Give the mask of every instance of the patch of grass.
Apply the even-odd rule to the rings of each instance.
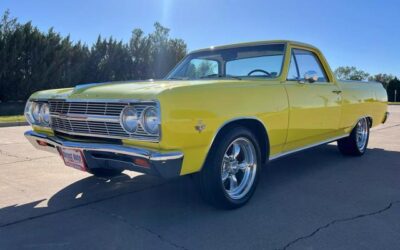
[[[0,123],[11,122],[25,122],[26,120],[24,116],[22,115],[19,115],[15,116],[0,116]]]
[[[388,102],[389,105],[400,105],[400,102]]]

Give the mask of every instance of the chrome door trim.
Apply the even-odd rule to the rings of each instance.
[[[295,153],[301,151],[318,146],[332,142],[349,136],[349,134],[346,134],[344,135],[332,138],[316,143],[303,147],[281,153],[278,154],[270,157],[269,159],[270,161],[275,160],[282,157]]]

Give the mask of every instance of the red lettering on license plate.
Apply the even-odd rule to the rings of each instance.
[[[83,154],[81,150],[64,148],[60,148],[60,152],[66,166],[68,166],[82,171],[86,171],[86,164],[84,159]]]

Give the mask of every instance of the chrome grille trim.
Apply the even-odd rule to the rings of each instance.
[[[129,105],[134,106],[140,117],[146,108],[153,106],[159,108],[158,102],[153,101],[143,102],[145,101],[135,102],[127,100],[99,101],[86,100],[74,101],[59,99],[50,99],[48,102],[50,107],[51,123],[51,127],[54,131],[58,131],[67,134],[81,136],[86,136],[107,138],[120,139],[135,139],[154,142],[158,142],[160,139],[160,135],[151,135],[145,131],[141,123],[139,123],[138,128],[135,133],[131,134],[127,133],[120,124],[120,114],[123,108]]]
[[[51,114],[79,114],[96,115],[119,116],[122,109],[126,106],[130,104],[129,102],[124,103],[120,102],[116,103],[100,102],[73,102],[58,100],[49,100],[50,110]]]
[[[52,117],[61,118],[68,118],[68,120],[81,121],[94,121],[105,122],[116,123],[120,123],[120,121],[119,116],[113,116],[93,115],[87,115],[77,114],[69,113],[71,114],[64,115],[56,114],[52,114]]]

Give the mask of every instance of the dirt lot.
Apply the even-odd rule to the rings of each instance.
[[[259,187],[250,203],[241,209],[230,211],[217,210],[203,203],[189,177],[185,177],[167,181],[130,172],[110,180],[94,178],[88,174],[65,167],[58,156],[35,150],[22,136],[27,127],[0,128],[0,249],[86,249],[90,248],[115,249],[250,249],[400,249],[400,106],[390,106],[391,117],[388,122],[372,131],[368,152],[362,158],[351,158],[340,156],[334,143],[298,153],[270,163],[263,171]]]

